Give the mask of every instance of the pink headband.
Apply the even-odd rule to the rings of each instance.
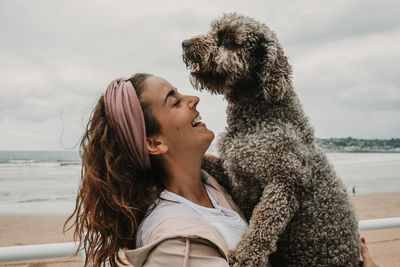
[[[108,87],[104,96],[104,100],[107,117],[112,127],[116,132],[120,142],[126,149],[129,157],[135,167],[143,169],[150,169],[151,167],[148,153],[145,126],[143,112],[138,99],[137,95],[133,86],[129,79],[123,78],[118,78],[111,82]]]

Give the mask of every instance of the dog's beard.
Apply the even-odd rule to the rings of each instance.
[[[205,90],[209,91],[212,93],[218,93],[213,89],[220,87],[218,83],[221,79],[215,74],[211,71],[203,67],[205,65],[195,61],[184,55],[182,57],[187,69],[190,71],[190,81],[192,85],[195,89],[200,91]]]
[[[204,72],[200,73],[192,74],[190,76],[190,81],[192,85],[195,89],[200,91],[205,90],[213,94],[224,94],[226,89],[225,82],[225,77],[222,75],[212,73],[208,72]]]
[[[213,94],[225,94],[227,89],[230,85],[229,73],[226,74],[218,73],[211,59],[210,58],[210,62],[199,62],[193,59],[201,56],[199,55],[183,54],[182,58],[187,68],[190,72],[190,81],[193,87],[197,90],[201,91],[205,90]]]

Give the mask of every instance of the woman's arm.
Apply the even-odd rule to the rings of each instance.
[[[195,266],[220,267],[230,267],[224,256],[219,251],[216,246],[203,239],[191,239],[181,237],[183,238],[173,238],[165,240],[155,247],[148,256],[143,266],[144,267],[177,267],[184,266],[182,267]]]

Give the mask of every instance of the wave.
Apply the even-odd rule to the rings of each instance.
[[[7,160],[0,160],[0,165],[3,164],[22,165],[40,164],[43,163],[54,163],[59,164],[59,166],[79,165],[81,165],[81,161],[79,160],[64,160],[56,159],[44,160],[24,159],[11,159]]]
[[[0,151],[0,164],[21,164],[44,163],[57,163],[65,165],[75,165],[80,164],[80,157],[78,151]]]
[[[12,159],[8,160],[2,160],[1,159],[0,164],[24,164],[35,163],[35,161],[31,159]]]
[[[64,166],[77,165],[81,165],[81,162],[79,161],[75,161],[71,162],[60,162],[60,166]]]
[[[58,197],[52,198],[54,197],[44,198],[34,198],[22,200],[19,200],[18,203],[27,203],[38,202],[61,201],[59,200],[68,201],[73,201],[74,199],[73,195],[72,197]]]
[[[19,203],[23,203],[38,202],[45,202],[50,200],[47,198],[32,198],[34,199],[21,200],[17,202]]]
[[[4,161],[0,161],[0,166],[13,166],[17,167],[28,166],[41,165],[46,164],[44,165],[51,164],[56,164],[56,165],[61,167],[68,166],[77,166],[81,165],[81,161],[79,160],[70,161],[56,160],[39,161],[31,160],[2,160]]]

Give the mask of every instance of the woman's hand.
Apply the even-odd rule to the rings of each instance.
[[[363,261],[363,267],[378,267],[378,265],[374,263],[374,262],[370,256],[368,249],[365,243],[365,239],[363,236],[361,239],[361,254]]]

